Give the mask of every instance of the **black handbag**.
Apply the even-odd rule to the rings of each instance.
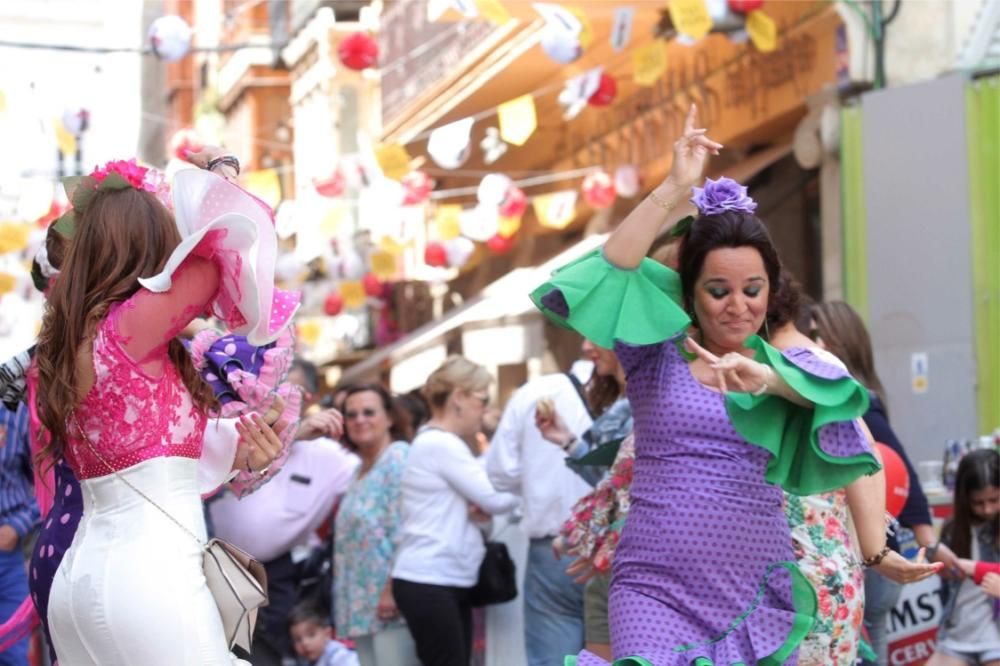
[[[478,607],[509,602],[517,597],[517,588],[516,567],[505,544],[501,542],[485,541],[486,552],[479,570],[477,584],[471,589],[470,598],[472,606]]]

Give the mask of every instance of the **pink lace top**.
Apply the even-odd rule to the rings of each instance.
[[[157,294],[142,288],[125,302],[114,305],[97,329],[92,346],[94,383],[67,423],[66,459],[80,480],[106,475],[111,472],[80,436],[74,418],[85,431],[94,447],[116,472],[153,458],[164,456],[200,457],[207,415],[194,405],[192,398],[167,354],[167,343],[209,306],[219,287],[219,269],[213,261],[191,254],[173,275],[173,284],[168,291]]]

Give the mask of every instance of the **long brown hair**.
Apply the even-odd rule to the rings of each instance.
[[[952,517],[942,528],[942,538],[959,558],[972,558],[972,529],[977,520],[971,507],[971,493],[1000,486],[1000,454],[994,449],[982,449],[967,453],[962,459],[957,470],[954,494],[954,508]],[[1000,542],[1000,532],[994,519],[988,529],[992,529],[992,534],[988,535],[995,548]]]
[[[887,413],[888,409],[884,387],[875,369],[871,339],[862,319],[850,305],[841,301],[832,301],[813,305],[811,310],[818,334],[826,348],[846,365],[852,376],[877,395]]]
[[[38,455],[38,462],[51,464],[62,455],[68,416],[84,397],[78,387],[77,361],[79,350],[114,303],[126,300],[139,289],[138,279],[158,274],[181,239],[171,214],[151,193],[131,188],[96,192],[84,210],[77,213],[75,234],[67,250],[59,276],[52,288],[45,309],[35,357],[38,375],[37,407],[42,424],[49,435],[48,444]],[[209,385],[202,380],[181,342],[175,338],[168,343],[168,354],[197,406],[208,411],[217,405]]]

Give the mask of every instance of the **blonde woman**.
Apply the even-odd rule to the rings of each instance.
[[[432,409],[432,418],[415,436],[401,484],[402,508],[402,536],[392,575],[392,590],[395,601],[413,636],[421,663],[425,666],[468,666],[472,645],[471,589],[475,586],[485,550],[482,536],[474,521],[515,509],[517,496],[495,491],[467,443],[479,432],[489,399],[490,374],[482,367],[458,356],[448,358],[428,379],[423,391]]]

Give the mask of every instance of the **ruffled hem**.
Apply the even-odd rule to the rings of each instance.
[[[675,272],[656,262],[645,258],[635,270],[621,269],[608,262],[599,248],[555,271],[551,279],[533,291],[531,297],[536,306],[555,324],[576,331],[599,346],[609,349],[618,341],[633,345],[647,345],[664,341],[685,330],[690,324],[690,319],[679,304],[682,300],[680,280]]]
[[[721,635],[701,643],[680,646],[673,649],[668,656],[654,661],[639,655],[635,655],[615,660],[611,666],[749,666],[753,664],[764,666],[781,666],[787,662],[811,630],[815,622],[818,606],[816,594],[812,586],[793,562],[782,562],[769,566],[756,597],[750,607],[733,622]],[[608,662],[585,650],[575,659],[569,656],[565,663],[569,666],[608,666]],[[790,577],[792,608],[781,608],[778,601],[784,597],[783,583],[775,580],[775,574],[787,571]],[[774,636],[777,627],[786,627],[784,638]],[[749,645],[750,655],[746,654]]]
[[[177,173],[172,188],[175,219],[183,240],[170,256],[162,272],[152,277],[139,279],[140,284],[151,291],[159,293],[170,289],[173,275],[188,255],[194,254],[212,258],[220,267],[220,287],[212,304],[213,313],[225,322],[231,330],[247,337],[251,344],[262,345],[275,340],[288,325],[298,307],[300,296],[297,292],[286,292],[275,287],[274,276],[277,248],[273,217],[267,207],[240,188],[215,175],[203,170],[189,169]],[[244,261],[243,257],[253,257],[255,262]]]
[[[790,349],[783,353],[753,335],[745,345],[754,351],[756,360],[771,366],[793,390],[813,404],[813,408],[804,408],[772,395],[753,396],[745,393],[729,393],[726,398],[727,411],[735,429],[748,441],[772,453],[765,476],[766,480],[795,495],[812,495],[831,491],[848,485],[862,475],[875,473],[881,468],[865,435],[856,422],[868,409],[868,392],[841,367],[823,360],[808,350]]]

